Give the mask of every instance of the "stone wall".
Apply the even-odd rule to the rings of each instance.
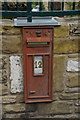
[[[54,30],[54,53],[53,60],[54,58],[53,69],[53,101],[50,103],[41,103],[25,104],[24,99],[24,89],[23,85],[24,81],[23,68],[23,54],[22,33],[22,29],[18,27],[18,28],[13,26],[13,24],[12,20],[3,20],[2,23],[2,29],[0,32],[0,38],[2,38],[2,54],[1,53],[1,46],[0,49],[0,61],[2,61],[2,63],[0,67],[0,79],[1,77],[0,84],[0,90],[2,86],[2,95],[0,91],[0,99],[2,98],[2,118],[78,118],[80,113],[79,111],[80,107],[80,92],[79,94],[80,86],[79,78],[80,74],[80,58],[79,60],[80,52],[80,37],[80,30],[78,22],[79,18],[78,17],[74,18],[68,18],[64,17],[66,18],[55,18],[61,23],[61,27],[55,27]],[[1,71],[2,73],[2,78],[1,75]],[[0,42],[1,44],[1,39]],[[2,33],[2,37],[1,36]]]

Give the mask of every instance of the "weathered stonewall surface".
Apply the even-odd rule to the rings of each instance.
[[[23,101],[25,101],[24,94],[24,73],[23,69],[24,65],[23,60],[23,47],[22,32],[22,28],[18,27],[19,28],[15,27],[14,28],[13,21],[8,19],[3,20],[1,25],[1,19],[0,22],[0,26],[2,25],[2,29],[0,28],[0,78],[0,105],[2,102],[2,107],[0,110],[2,118],[15,118],[13,119],[20,118],[53,118],[59,118],[70,119],[74,118],[75,120],[80,117],[79,116],[80,112],[79,113],[80,105],[80,92],[79,94],[80,88],[80,83],[79,79],[80,73],[80,58],[79,60],[80,52],[80,48],[79,44],[80,40],[80,34],[79,29],[80,31],[80,25],[77,25],[79,18],[77,17],[65,17],[63,18],[56,18],[61,24],[61,26],[57,27],[54,28],[53,54],[53,67],[52,90],[52,102],[48,103],[37,103],[27,104]],[[2,50],[2,55],[1,52],[1,48]]]

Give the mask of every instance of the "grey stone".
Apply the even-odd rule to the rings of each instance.
[[[15,103],[16,101],[16,96],[12,96],[11,94],[11,96],[9,95],[7,96],[2,96],[2,103]]]
[[[73,104],[72,102],[64,101],[54,101],[56,102],[48,103],[44,103],[38,104],[38,107],[37,112],[39,115],[50,114],[55,114],[53,115],[58,114],[65,114],[72,113],[73,109],[72,103]]]
[[[12,112],[12,113],[15,112],[21,112],[25,111],[25,104],[21,104],[17,103],[15,104],[8,104],[3,106],[3,111],[6,111],[7,113]]]
[[[23,74],[21,60],[21,56],[10,56],[10,71],[11,75],[10,73],[11,87],[11,92],[13,93],[22,92],[23,90]]]
[[[77,72],[80,71],[80,61],[69,60],[67,64],[67,71]]]
[[[80,26],[77,22],[77,24],[69,24],[69,34],[72,35],[80,35]]]
[[[0,84],[0,95],[7,95],[8,93],[8,85],[6,84]]]
[[[69,73],[68,76],[66,83],[67,86],[71,88],[78,87],[80,87],[80,81],[79,83],[80,74],[78,73],[73,74],[75,73]]]
[[[64,75],[66,67],[65,66],[65,61],[66,57],[64,56],[54,56],[54,62],[53,66],[54,64],[53,73],[53,91],[63,91],[64,89],[64,78],[65,76]]]

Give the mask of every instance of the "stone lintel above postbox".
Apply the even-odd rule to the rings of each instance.
[[[60,26],[60,23],[57,21],[56,20],[54,17],[32,17],[32,22],[28,22],[27,19],[27,17],[17,17],[19,18],[15,18],[14,21],[14,26],[47,26],[45,25],[50,26]]]

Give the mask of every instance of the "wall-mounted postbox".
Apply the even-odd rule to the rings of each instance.
[[[47,26],[49,27],[45,27],[41,26],[43,27],[23,27],[23,34],[24,50],[24,69],[25,85],[25,100],[27,103],[36,102],[52,101],[52,77],[53,55],[53,27]]]
[[[21,26],[23,30],[23,39],[24,57],[24,85],[25,101],[26,103],[41,102],[48,102],[52,101],[52,86],[53,64],[53,45],[54,31],[54,27],[52,26],[58,26],[60,25],[54,18],[50,17],[40,17],[36,18],[36,17],[32,19],[32,22],[27,22],[27,18],[20,18],[14,19],[14,25],[17,26]],[[25,26],[27,27],[24,27]]]

